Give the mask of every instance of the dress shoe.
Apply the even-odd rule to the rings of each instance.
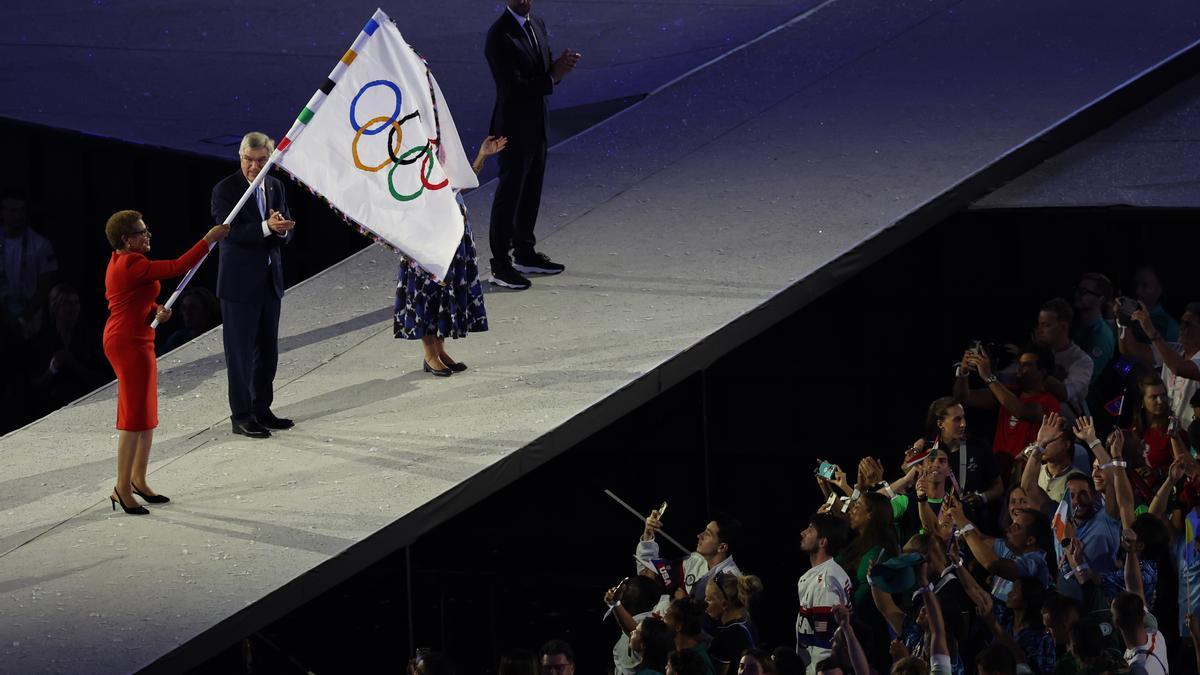
[[[428,363],[423,360],[423,368],[424,372],[432,374],[438,377],[450,377],[453,373],[452,369],[448,367],[440,370],[431,367]]]
[[[255,415],[255,420],[261,425],[269,429],[276,430],[280,430],[292,428],[294,424],[293,420],[286,418],[282,418],[276,417],[271,411],[265,411],[267,412]]]
[[[160,494],[149,495],[144,492],[135,485],[131,484],[132,492],[141,497],[148,503],[161,504],[170,502],[169,498]]]
[[[253,438],[270,438],[270,430],[253,420],[241,422],[232,421],[232,433],[238,434]]]
[[[448,362],[443,358],[443,362],[448,369],[454,373],[459,373],[464,371],[468,368],[466,364],[461,362]]]
[[[145,515],[149,514],[148,509],[135,503],[132,507],[126,506],[114,487],[114,491],[110,497],[110,501],[112,504],[112,508],[115,512],[116,505],[119,503],[122,509],[126,514],[137,515]]]

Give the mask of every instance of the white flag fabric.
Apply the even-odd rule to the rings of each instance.
[[[278,166],[330,203],[337,211],[381,242],[401,251],[439,279],[443,278],[463,235],[463,218],[452,191],[478,186],[442,92],[424,60],[408,44],[385,13],[378,9],[340,62],[301,113],[292,129],[276,148]]]

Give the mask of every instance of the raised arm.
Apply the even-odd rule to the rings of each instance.
[[[870,589],[874,603],[880,614],[895,635],[901,635],[905,614],[903,610],[897,606],[892,596],[871,584]],[[868,565],[868,579],[872,579],[872,573],[875,562],[871,561]]]
[[[950,654],[944,620],[938,598],[929,579],[928,560],[917,567],[917,583],[924,598],[930,637],[930,652],[932,657],[942,656],[948,658]],[[856,670],[856,672],[870,672],[865,670],[861,671]]]
[[[971,358],[975,353],[969,351],[964,354],[957,371],[951,395],[961,404],[967,407],[988,409],[997,407],[997,400],[987,388],[971,390],[969,386],[969,374],[974,368]]]
[[[1200,369],[1195,362],[1187,358],[1170,346],[1153,325],[1151,318],[1144,306],[1139,302],[1139,309],[1133,312],[1132,317],[1140,323],[1151,343],[1161,357],[1164,365],[1176,376],[1194,380],[1200,380]]]
[[[1115,482],[1115,488],[1122,528],[1131,528],[1135,517],[1134,498],[1132,489],[1123,458],[1124,434],[1120,429],[1115,429],[1109,437],[1108,450],[1113,459],[1111,472],[1106,471],[1106,478]]]
[[[1055,503],[1038,484],[1039,474],[1043,467],[1042,456],[1046,444],[1059,434],[1061,426],[1061,419],[1056,412],[1043,416],[1036,440],[1036,450],[1031,453],[1022,472],[1021,486],[1033,508],[1043,512],[1047,512],[1055,508]]]
[[[1167,510],[1174,487],[1186,474],[1186,462],[1182,459],[1176,459],[1169,468],[1167,477],[1159,488],[1149,507],[1149,512],[1169,525],[1166,515]]]
[[[1018,569],[1013,561],[1000,558],[994,550],[994,539],[983,535],[966,517],[960,504],[956,503],[947,504],[943,503],[943,508],[948,510],[952,519],[975,558],[985,569],[1006,579],[1015,580],[1019,575]]]
[[[1121,515],[1117,493],[1118,486],[1114,475],[1115,471],[1124,471],[1124,467],[1119,467],[1113,464],[1113,459],[1106,448],[1103,442],[1098,439],[1095,429],[1094,421],[1091,417],[1085,416],[1077,419],[1073,429],[1074,434],[1092,451],[1106,478],[1104,494],[1105,498],[1104,502],[1105,510],[1111,517],[1119,519]]]
[[[843,604],[837,604],[832,607],[832,613],[844,637],[851,664],[855,673],[870,674],[870,667],[864,650],[854,631],[851,620],[849,608]]]
[[[1014,393],[993,377],[989,358],[984,354],[969,353],[968,357],[971,363],[987,384],[988,390],[994,397],[996,401],[1013,415],[1024,421],[1036,422],[1042,419],[1043,413],[1041,405],[1035,401],[1023,401]]]

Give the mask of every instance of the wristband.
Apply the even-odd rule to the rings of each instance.
[[[927,495],[917,495],[916,497],[916,501],[920,503],[924,503],[928,502],[929,499]]]
[[[1078,577],[1081,576],[1083,571],[1090,569],[1089,564],[1085,562],[1081,564],[1077,567],[1072,570],[1072,574]]]
[[[860,489],[856,486],[853,490],[850,496],[850,501],[857,501],[862,495]]]
[[[924,586],[917,589],[917,593],[934,593],[934,586],[931,582]]]
[[[964,526],[958,529],[956,536],[962,537],[969,532],[976,529],[972,523],[969,523]]]
[[[883,491],[888,495],[888,497],[893,499],[897,496],[895,492],[890,485],[885,484],[883,487]]]
[[[1104,444],[1098,439],[1095,439],[1088,443],[1089,449],[1094,449]]]
[[[998,380],[998,377],[994,374],[990,375],[984,380],[987,385],[995,384]]]
[[[1115,460],[1113,461],[1102,465],[1099,467],[1103,470],[1113,468],[1127,468],[1127,461],[1121,460]]]

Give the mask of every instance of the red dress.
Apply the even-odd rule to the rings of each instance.
[[[117,429],[132,431],[150,430],[157,426],[157,363],[154,351],[154,330],[149,325],[161,287],[159,280],[180,276],[200,262],[209,248],[202,239],[180,258],[172,261],[152,261],[139,253],[113,253],[106,271],[105,285],[110,314],[103,335],[103,350],[114,370],[118,383]]]

